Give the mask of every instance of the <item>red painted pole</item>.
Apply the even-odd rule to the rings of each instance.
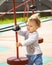
[[[30,2],[30,0],[26,1],[20,4],[15,7],[16,9],[23,6],[24,5],[28,2]],[[4,13],[0,15],[0,17],[4,16],[5,15],[9,12],[13,11],[13,8]]]
[[[33,6],[34,4],[34,0],[31,0],[32,4]],[[32,14],[34,14],[34,8],[32,11]]]
[[[15,0],[13,0],[13,6],[14,10],[13,8],[14,14],[14,21],[15,27],[17,25],[16,18],[16,4]],[[16,40],[16,44],[18,41],[18,34],[19,33],[15,32]],[[19,54],[18,47],[16,48],[17,54],[17,58],[19,58]]]

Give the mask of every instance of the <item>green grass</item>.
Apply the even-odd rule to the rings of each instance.
[[[6,18],[4,19],[0,19],[0,24],[5,24],[14,23],[14,19],[12,18]],[[24,22],[25,20],[25,18],[21,17],[16,18],[16,21],[19,22]],[[41,21],[43,19],[50,18],[48,17],[52,18],[52,16],[47,16],[43,17],[40,17]]]
[[[14,19],[13,18],[9,19],[11,18],[7,18],[5,19],[0,19],[0,24],[5,24],[14,23]],[[24,18],[20,17],[21,18],[16,18],[16,21],[19,22],[23,22],[24,20]]]
[[[52,16],[44,16],[46,17],[41,17],[40,19],[52,18]]]

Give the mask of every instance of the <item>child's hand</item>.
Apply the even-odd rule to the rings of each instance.
[[[17,42],[16,45],[18,47],[23,45],[19,42]]]

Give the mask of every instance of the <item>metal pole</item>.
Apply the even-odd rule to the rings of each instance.
[[[33,6],[34,4],[34,0],[31,0],[32,4]],[[32,14],[34,14],[34,8],[32,11]]]
[[[13,0],[13,4],[14,12],[14,21],[15,27],[17,25],[16,18],[16,4],[15,0]],[[16,40],[16,44],[18,41],[18,34],[19,33],[15,32]],[[19,56],[18,47],[16,48],[17,54],[17,58],[19,58]]]
[[[30,0],[28,0],[20,4],[15,7],[16,9],[20,7],[21,7],[28,2],[30,2]],[[0,16],[1,17],[5,15],[9,12],[13,11],[13,8],[9,10],[9,11],[2,14]]]

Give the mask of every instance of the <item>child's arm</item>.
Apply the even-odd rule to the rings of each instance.
[[[34,35],[33,35],[29,37],[29,38],[25,40],[21,43],[18,43],[17,46],[26,46],[31,45],[31,44],[36,42],[37,41],[38,43],[38,34]]]
[[[36,42],[37,40],[38,42],[38,35],[36,34],[37,35],[33,35],[28,38],[29,39],[24,40],[22,44],[23,46],[27,46],[31,44]]]
[[[27,31],[25,31],[19,30],[18,33],[20,35],[25,36]]]
[[[12,30],[16,32],[18,31],[18,34],[24,36],[25,36],[26,32],[27,31],[22,31],[19,25],[15,26]]]

